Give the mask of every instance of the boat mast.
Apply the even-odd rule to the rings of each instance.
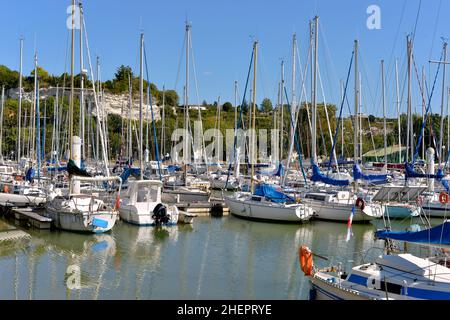
[[[358,120],[359,110],[359,83],[358,60],[358,40],[355,40],[354,43],[355,65],[355,103],[354,126],[354,161],[355,165],[358,165],[359,161],[358,135],[359,131],[359,124]],[[355,191],[359,190],[358,189],[358,182],[359,181],[355,180]]]
[[[292,91],[291,96],[292,94],[291,101],[291,116],[290,114],[292,124],[297,122],[293,119],[295,119],[297,106],[296,103],[296,96],[295,92],[296,88],[296,56],[297,40],[295,32],[293,35],[292,46],[292,80],[291,89]],[[294,140],[294,135],[295,131],[294,126],[291,125],[290,136],[291,139]],[[289,166],[289,163],[286,165]],[[284,92],[281,93],[284,94]],[[293,146],[293,144],[290,145]],[[289,158],[290,154],[288,157]]]
[[[80,23],[80,103],[79,101],[80,107],[80,121],[81,123],[80,128],[81,148],[81,152],[82,159],[86,160],[85,147],[86,143],[85,136],[85,117],[84,94],[84,68],[83,45],[83,25],[84,24]],[[83,8],[81,1],[79,2],[80,20],[82,22]]]
[[[71,89],[69,107],[69,160],[72,159],[73,151],[72,145],[73,137],[73,118],[74,96],[74,59],[75,37],[75,0],[72,0],[72,26],[71,39],[72,43],[71,50]]]
[[[162,159],[164,159],[165,147],[165,85],[163,85],[162,100],[162,126],[161,131],[162,129],[161,136],[161,153]]]
[[[186,69],[184,95],[185,106],[184,107],[184,128],[185,132],[183,140],[184,144],[184,180],[187,186],[187,164],[190,159],[188,157],[189,152],[188,151],[189,146],[188,145],[189,126],[188,121],[188,104],[189,76],[189,60],[190,38],[189,33],[191,27],[187,20],[185,25],[186,37]]]
[[[132,132],[132,109],[133,105],[132,94],[132,85],[131,74],[129,74],[129,114],[128,133],[128,159],[130,167],[132,165],[131,160],[133,156],[132,143],[133,139]]]
[[[317,143],[316,139],[317,131],[317,74],[318,52],[318,28],[319,18],[317,15],[314,19],[315,23],[314,40],[314,59],[312,79],[313,83],[312,90],[312,162],[317,165]],[[312,27],[311,30],[313,33]]]
[[[399,163],[402,163],[402,155],[401,128],[401,122],[400,103],[400,94],[399,85],[398,66],[398,61],[396,58],[395,65],[396,87],[397,108],[398,122],[398,131],[399,151]]]
[[[21,38],[20,41],[20,57],[19,78],[19,92],[18,113],[18,126],[17,147],[17,161],[19,164],[21,157],[21,126],[22,104],[22,75],[23,69],[22,71],[23,57],[23,38]]]
[[[408,77],[408,82],[407,105],[407,157],[407,161],[411,160],[412,161],[414,157],[413,144],[412,114],[411,89],[411,77],[412,69],[411,71],[412,66],[411,61],[412,48],[412,44],[408,35],[407,38],[407,55]],[[411,151],[408,156],[409,150]]]
[[[3,147],[2,149],[3,141],[3,124],[4,106],[5,92],[5,88],[6,87],[2,86],[1,103],[0,123],[0,161],[3,161]]]
[[[385,84],[384,65],[384,60],[381,60],[381,65],[382,85],[382,99],[383,113],[384,121],[383,119],[384,133],[384,164],[386,172],[387,172],[388,165],[387,156],[387,135],[386,116],[385,96]]]
[[[256,122],[255,118],[256,114],[256,91],[257,69],[257,60],[258,44],[257,40],[254,44],[254,64],[253,69],[254,69],[252,100],[252,116],[251,138],[252,136],[251,151],[251,192],[253,195],[255,189],[254,180],[254,166],[256,159],[255,153],[256,143],[256,128],[255,130]]]
[[[140,130],[139,147],[140,169],[140,179],[143,180],[143,172],[144,168],[143,159],[143,120],[142,116],[143,102],[143,57],[144,39],[144,35],[145,34],[141,33],[140,42],[140,101],[139,120]]]
[[[285,86],[284,71],[284,60],[282,60],[281,63],[281,79],[280,100],[281,116],[280,125],[280,153],[279,155],[280,159],[280,163],[283,159],[284,143],[284,90]]]
[[[444,126],[444,112],[445,96],[446,76],[446,72],[447,50],[447,46],[448,46],[447,42],[444,42],[443,47],[443,75],[442,86],[441,107],[441,115],[440,130],[440,134],[439,155],[439,167],[440,169],[444,158],[443,152]],[[449,147],[448,145],[447,148]]]

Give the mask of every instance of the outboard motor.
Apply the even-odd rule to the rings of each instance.
[[[158,204],[153,211],[153,213],[152,217],[156,226],[160,226],[164,224],[166,224],[170,222],[170,214],[167,213],[167,207],[162,204]]]

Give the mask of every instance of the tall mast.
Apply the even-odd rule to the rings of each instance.
[[[396,98],[398,121],[398,132],[399,152],[399,163],[403,162],[402,161],[402,151],[401,132],[401,121],[400,102],[400,94],[399,85],[398,66],[398,61],[396,58],[395,65],[396,87]]]
[[[6,87],[2,86],[1,100],[1,104],[0,123],[0,160],[3,161],[3,147],[2,149],[3,141],[3,124],[4,106],[5,92],[5,88]]]
[[[251,146],[251,158],[250,156],[251,162],[251,193],[253,194],[255,189],[254,180],[254,166],[256,159],[255,151],[256,145],[256,128],[255,130],[256,122],[255,118],[256,114],[256,91],[257,69],[257,60],[258,44],[257,40],[254,44],[254,64],[253,68],[254,74],[253,80],[252,105],[253,114],[251,132],[252,141]]]
[[[187,186],[187,164],[190,160],[188,157],[189,154],[188,149],[189,148],[188,141],[189,132],[188,111],[188,107],[189,103],[188,99],[189,83],[189,60],[190,38],[190,29],[191,27],[187,20],[186,22],[185,28],[186,34],[186,73],[185,78],[184,99],[185,103],[184,108],[184,128],[185,132],[183,140],[184,144],[184,149],[183,153],[184,161],[184,181]]]
[[[426,108],[425,93],[425,83],[426,79],[425,72],[425,68],[423,65],[422,70],[422,87],[423,93],[421,94],[422,100],[422,123],[425,119]],[[425,159],[425,136],[422,140],[422,159]]]
[[[384,60],[382,60],[381,63],[382,84],[382,99],[383,113],[384,121],[383,119],[384,133],[384,156],[385,170],[387,170],[388,161],[387,160],[387,136],[386,119],[386,115],[385,96],[385,84],[384,65]]]
[[[413,139],[412,116],[411,85],[412,85],[411,81],[412,65],[411,60],[412,48],[412,44],[410,39],[408,35],[407,40],[407,55],[408,77],[408,82],[407,105],[407,114],[408,112],[407,121],[407,154],[410,149],[410,153],[407,156],[407,161],[410,160],[412,161],[414,157],[413,144]]]
[[[358,40],[355,40],[354,44],[355,64],[355,103],[354,126],[354,161],[356,166],[359,162],[359,153],[358,142],[359,124],[358,120],[359,110],[359,83],[358,60]],[[355,180],[355,190],[359,189],[358,188],[358,182],[359,181]]]
[[[23,40],[21,37],[20,42],[20,58],[19,79],[19,92],[18,113],[18,126],[17,147],[17,162],[19,163],[21,156],[21,128],[22,108],[22,77],[23,49]]]
[[[296,113],[297,106],[296,101],[296,96],[295,92],[296,88],[296,56],[297,40],[295,32],[293,35],[292,46],[292,81],[291,88],[292,92],[291,105],[291,116],[290,114],[292,124],[297,122],[294,120]],[[294,128],[291,124],[290,137],[292,139],[294,139]],[[281,93],[284,94],[284,92]]]
[[[312,90],[313,88],[312,97],[312,109],[313,107],[312,114],[312,159],[313,163],[317,164],[317,145],[316,141],[317,127],[317,75],[318,53],[318,28],[319,18],[317,15],[314,19],[315,23],[314,40],[314,59],[313,72],[312,77],[313,83]]]
[[[70,152],[69,155],[69,159],[72,159],[73,151],[72,147],[73,133],[73,119],[74,97],[74,59],[75,37],[75,0],[72,0],[72,27],[71,38],[72,42],[71,53],[71,90],[69,108],[69,148]]]
[[[236,136],[237,128],[237,81],[235,81],[234,84],[234,101],[235,103],[234,102],[235,109],[234,107],[235,111],[235,134]]]
[[[280,123],[280,153],[279,157],[281,162],[283,160],[284,142],[284,91],[285,86],[284,73],[284,61],[282,61],[281,64],[281,78],[280,99],[281,116]]]
[[[442,86],[441,107],[441,113],[440,134],[439,155],[439,167],[440,169],[444,158],[443,151],[444,127],[444,112],[445,96],[446,76],[446,72],[447,50],[447,46],[448,46],[447,42],[444,42],[443,49],[444,53],[443,74]],[[448,145],[447,148],[449,147]]]
[[[132,91],[132,85],[131,74],[129,74],[129,114],[128,133],[128,159],[130,167],[131,165],[131,160],[133,156],[132,143],[133,139],[132,132],[132,110],[133,106]]]
[[[142,116],[143,102],[143,58],[144,36],[144,35],[145,34],[141,33],[140,42],[140,101],[139,120],[140,128],[139,149],[140,157],[139,155],[140,161],[140,179],[143,180],[143,172],[144,168],[143,159],[143,120]]]
[[[161,136],[161,155],[162,159],[164,159],[165,147],[165,85],[163,85],[162,100],[162,126],[161,131],[162,129]]]
[[[81,149],[81,155],[82,159],[86,159],[85,148],[86,148],[85,131],[85,117],[84,94],[84,68],[83,45],[83,23],[80,23],[80,104],[80,123],[81,123],[80,127]],[[80,20],[82,22],[83,9],[81,1],[79,2]]]

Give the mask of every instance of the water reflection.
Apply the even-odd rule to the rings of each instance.
[[[193,225],[182,225],[163,229],[138,227],[119,222],[110,234],[90,235],[62,232],[45,232],[29,230],[32,240],[0,245],[0,299],[308,299],[309,282],[300,269],[298,259],[298,248],[302,245],[308,245],[315,253],[325,256],[328,260],[314,258],[315,265],[323,267],[342,262],[343,266],[348,268],[376,257],[380,252],[367,250],[373,247],[383,248],[383,242],[374,240],[375,229],[383,227],[379,220],[373,225],[353,225],[353,238],[346,243],[347,225],[342,223],[313,222],[303,225],[285,225],[244,221],[234,217],[225,217],[221,219],[197,218]],[[80,269],[80,286],[74,289],[67,286],[72,275],[68,270],[71,266]],[[410,225],[410,221],[397,223],[396,228],[405,228]]]

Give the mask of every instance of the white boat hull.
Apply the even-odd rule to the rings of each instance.
[[[0,205],[7,206],[15,206],[22,207],[35,206],[44,205],[46,202],[46,198],[44,197],[29,196],[25,195],[21,195],[6,193],[0,193]]]
[[[274,204],[266,203],[262,204],[251,201],[247,201],[243,198],[225,197],[225,203],[229,208],[231,213],[236,216],[249,219],[268,220],[279,222],[286,222],[299,223],[307,221],[312,217],[312,210],[308,207],[304,205],[283,205],[272,203]]]
[[[147,208],[138,207],[134,205],[122,205],[119,210],[120,218],[125,221],[131,224],[142,226],[152,226],[156,224],[153,218],[153,212],[155,205],[149,204]],[[170,216],[170,220],[169,225],[173,225],[177,224],[178,220],[178,212],[174,212],[174,210],[169,207],[167,209]]]
[[[314,212],[314,218],[321,220],[334,221],[347,222],[354,206],[353,204],[347,204],[317,201],[305,200],[304,202],[312,208]],[[362,223],[369,222],[379,218],[383,216],[382,207],[377,205],[366,205],[365,209],[362,212],[359,208],[355,210],[355,214],[353,218],[353,222],[358,222]]]

